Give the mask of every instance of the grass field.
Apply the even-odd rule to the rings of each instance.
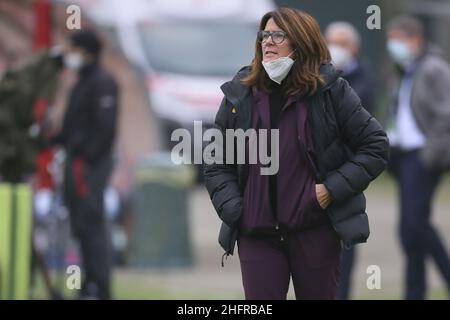
[[[115,270],[113,289],[115,299],[156,299],[160,300],[175,299],[243,299],[238,257],[233,257],[227,261],[225,268],[220,268],[219,261],[221,250],[216,242],[219,223],[204,189],[196,189],[192,193],[189,205],[190,215],[190,228],[194,254],[194,267],[186,269],[148,270],[122,269]],[[386,173],[373,183],[366,192],[368,209],[371,225],[371,235],[368,243],[358,248],[358,257],[353,276],[353,298],[366,300],[389,299],[402,299],[403,267],[402,253],[396,233],[397,218],[396,189],[392,179]],[[448,249],[450,245],[450,175],[446,175],[436,195],[433,221],[445,241]],[[448,299],[447,292],[433,264],[429,260],[427,264],[428,284],[428,299]],[[380,290],[369,290],[366,286],[366,267],[374,264],[380,266],[382,273],[382,286]],[[32,298],[46,300],[47,296],[40,279]],[[76,296],[76,290],[71,291],[66,289],[65,296],[69,298]],[[292,288],[287,298],[294,299]]]

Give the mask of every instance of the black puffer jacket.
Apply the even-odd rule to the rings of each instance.
[[[321,72],[326,82],[309,100],[308,120],[311,126],[313,141],[316,154],[318,171],[316,178],[317,183],[322,183],[326,186],[333,198],[333,202],[326,210],[333,226],[345,246],[366,242],[370,232],[367,214],[365,213],[366,203],[363,192],[371,182],[385,169],[388,159],[389,146],[387,137],[380,124],[362,106],[359,98],[345,80],[341,78],[331,64],[321,66]],[[242,214],[243,193],[246,182],[245,165],[210,164],[205,166],[205,183],[214,207],[223,222],[220,232],[219,241],[226,254],[233,254],[234,248],[238,235],[238,222]],[[228,129],[249,129],[251,122],[252,95],[250,89],[241,84],[240,80],[248,74],[250,68],[246,67],[239,71],[233,80],[224,84],[221,88],[225,95],[215,120],[216,127],[224,132]],[[227,142],[224,137],[224,147]]]

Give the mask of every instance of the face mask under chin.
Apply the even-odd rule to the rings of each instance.
[[[295,49],[286,56],[270,61],[266,62],[262,61],[262,64],[266,72],[271,80],[279,84],[285,79],[292,67],[295,61],[289,56],[295,51]]]

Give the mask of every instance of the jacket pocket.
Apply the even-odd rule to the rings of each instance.
[[[308,196],[308,200],[305,204],[298,219],[297,226],[300,230],[305,230],[313,228],[327,223],[329,220],[325,213],[327,209],[323,209],[320,205],[316,193],[315,188],[316,184],[314,180],[313,181],[312,186]]]
[[[335,223],[345,220],[351,217],[365,212],[366,206],[366,201],[365,197],[363,193],[360,193],[343,202],[339,203],[332,203],[328,208],[328,213],[332,222]]]
[[[320,212],[325,211],[325,209],[321,207],[321,206],[318,200],[317,195],[315,188],[315,184],[314,184],[313,188],[311,204],[312,208],[314,211],[318,211]]]

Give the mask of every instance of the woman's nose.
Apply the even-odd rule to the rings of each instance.
[[[263,49],[271,48],[272,47],[276,46],[276,44],[271,40],[269,41],[268,41],[263,45]]]
[[[266,40],[265,42],[266,46],[269,45],[274,45],[275,43],[274,44],[272,36],[269,36]]]

